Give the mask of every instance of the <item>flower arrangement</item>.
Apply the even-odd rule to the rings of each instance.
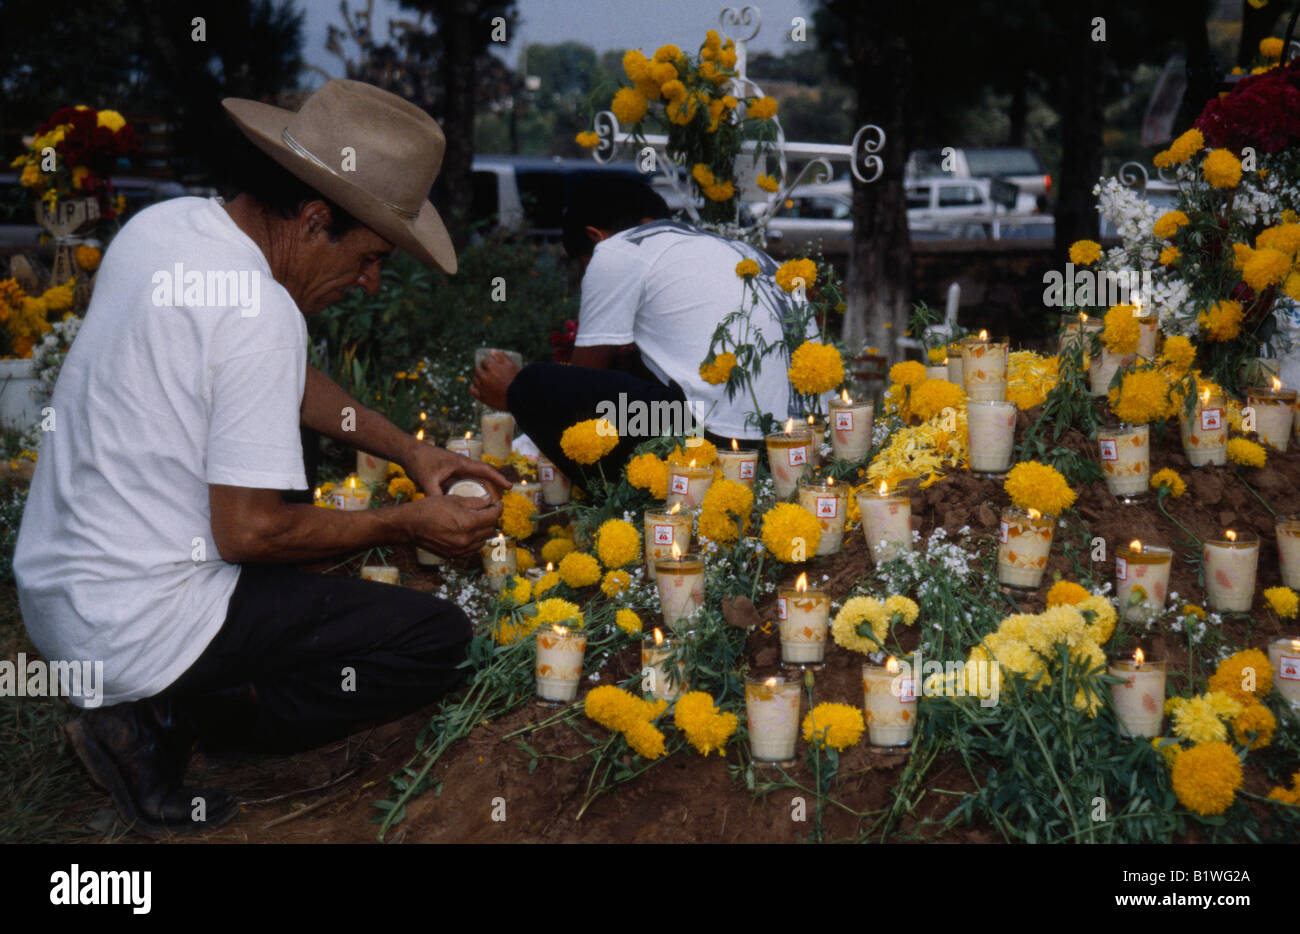
[[[80,320],[72,310],[75,299],[75,279],[48,288],[39,296],[29,296],[14,278],[0,280],[0,357],[31,358],[47,337],[64,351],[79,325]],[[59,328],[59,322],[75,320],[70,334],[66,334],[67,328]],[[50,316],[57,316],[52,324]]]
[[[97,201],[101,218],[110,219],[121,212],[124,202],[121,196],[114,196],[110,177],[121,159],[129,158],[140,150],[134,130],[118,112],[111,110],[99,110],[80,105],[58,109],[37,129],[30,146],[9,164],[20,172],[20,184],[51,211],[60,200],[91,196]]]

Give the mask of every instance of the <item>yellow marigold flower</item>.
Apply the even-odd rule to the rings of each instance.
[[[1198,314],[1198,324],[1207,331],[1207,340],[1217,342],[1232,341],[1240,332],[1240,324],[1244,316],[1242,306],[1236,300],[1223,300]]]
[[[760,268],[757,262],[751,259],[744,259],[738,263],[735,269],[736,275],[741,278],[753,278],[760,274]]]
[[[1200,130],[1193,128],[1187,131],[1174,141],[1167,150],[1170,160],[1170,164],[1181,164],[1186,162],[1205,147],[1205,140]]]
[[[112,110],[100,110],[97,114],[97,126],[106,128],[115,133],[125,126],[126,122],[121,114]]]
[[[102,256],[101,252],[97,248],[86,245],[79,245],[75,252],[75,257],[77,265],[88,272],[93,272],[99,267]]]
[[[718,54],[718,64],[724,69],[731,69],[736,65],[737,55],[732,40],[727,40],[727,44],[724,47]]]
[[[674,708],[674,723],[696,750],[706,757],[713,750],[722,752],[727,742],[737,729],[738,721],[736,714],[719,712],[711,695],[701,691],[690,691],[679,697]]]
[[[1098,595],[1091,595],[1074,606],[1087,622],[1085,637],[1099,647],[1105,644],[1113,634],[1118,614],[1108,598]]]
[[[1249,286],[1258,293],[1273,285],[1281,282],[1290,274],[1292,266],[1292,257],[1274,248],[1266,247],[1256,250],[1242,269],[1243,278]]]
[[[518,606],[526,604],[530,598],[532,589],[528,580],[518,575],[513,575],[509,582],[503,588],[500,595],[502,600]]]
[[[518,571],[522,572],[536,567],[536,562],[531,552],[527,549],[521,546],[516,546],[516,566]]]
[[[1300,251],[1300,223],[1283,223],[1260,232],[1256,240],[1256,248],[1271,248],[1293,257]]]
[[[1211,691],[1226,695],[1244,704],[1250,704],[1270,693],[1273,681],[1273,669],[1264,653],[1256,649],[1245,649],[1222,660],[1207,684]]]
[[[1270,606],[1281,619],[1288,619],[1296,617],[1298,609],[1300,609],[1300,599],[1295,591],[1288,587],[1280,586],[1266,589],[1263,595]]]
[[[1157,491],[1163,486],[1168,486],[1170,498],[1178,498],[1186,491],[1186,484],[1182,477],[1171,468],[1164,468],[1154,473],[1150,478],[1150,486]]]
[[[1164,420],[1170,413],[1169,385],[1160,371],[1147,369],[1126,373],[1122,378],[1117,396],[1111,407],[1116,416],[1122,421],[1131,424],[1144,424]]]
[[[514,539],[526,539],[535,532],[535,524],[531,519],[537,509],[530,498],[513,491],[507,491],[502,498],[502,511],[499,523],[502,533]]]
[[[1287,278],[1284,283],[1283,288],[1284,293],[1294,301],[1300,302],[1300,272],[1292,272]]]
[[[665,700],[651,701],[643,700],[614,685],[601,685],[591,690],[584,700],[584,713],[591,720],[611,730],[626,731],[638,722],[647,723],[661,715],[669,704]]]
[[[687,89],[680,79],[673,79],[663,84],[661,88],[661,93],[664,99],[675,103],[679,103],[687,97]]]
[[[584,623],[584,617],[577,605],[569,601],[558,598],[549,598],[538,603],[535,608],[537,624],[546,626],[557,625],[563,625],[573,628],[581,628]]]
[[[778,191],[780,186],[779,181],[774,177],[764,173],[758,175],[756,183],[761,190],[773,193]]]
[[[797,563],[806,560],[814,555],[820,542],[821,532],[820,522],[807,510],[795,503],[777,503],[763,517],[762,541],[775,558],[784,563]]]
[[[1232,438],[1227,442],[1226,453],[1228,459],[1237,464],[1248,467],[1263,467],[1267,459],[1264,448],[1257,443],[1243,438]]]
[[[567,585],[576,589],[597,583],[601,578],[601,571],[600,566],[596,558],[588,554],[580,552],[572,552],[564,557],[556,567],[561,579]]]
[[[676,45],[670,44],[665,44],[657,49],[653,56],[653,61],[658,62],[674,62],[682,56],[681,50]]]
[[[615,618],[615,622],[619,629],[630,635],[636,635],[642,632],[642,622],[637,613],[630,609],[622,608],[616,612]]]
[[[1006,399],[1015,402],[1019,410],[1027,410],[1043,403],[1059,380],[1059,357],[1044,357],[1030,351],[1014,351],[1009,354],[1006,387]]]
[[[930,364],[934,366],[945,365],[947,358],[947,352],[945,347],[932,347],[927,349],[927,358]]]
[[[551,571],[543,575],[533,586],[534,596],[540,596],[557,586],[561,582],[561,578],[557,572]]]
[[[541,549],[541,557],[543,561],[556,565],[566,556],[576,550],[576,546],[572,539],[565,538],[553,538],[545,543]]]
[[[793,293],[800,284],[806,291],[811,289],[817,280],[817,268],[815,262],[810,259],[793,259],[781,264],[774,276],[776,283],[784,292]]]
[[[907,597],[900,595],[891,595],[884,601],[883,608],[886,618],[905,625],[910,625],[914,624],[919,614],[919,607],[914,601]]]
[[[1049,590],[1046,597],[1047,607],[1062,605],[1075,605],[1091,596],[1090,592],[1085,588],[1074,582],[1066,580],[1059,580]]]
[[[627,479],[630,486],[648,491],[656,500],[666,498],[669,470],[667,464],[653,453],[645,453],[630,459],[627,468]]]
[[[802,726],[802,735],[807,744],[824,749],[828,747],[842,752],[859,741],[865,728],[862,711],[855,706],[839,703],[822,703],[817,705],[805,716]]]
[[[405,496],[408,500],[413,496],[417,489],[413,481],[406,477],[402,476],[398,476],[393,478],[389,483],[387,489],[389,496],[395,499],[400,496]]]
[[[1261,703],[1256,702],[1248,705],[1233,721],[1233,731],[1236,742],[1241,745],[1249,744],[1248,748],[1253,750],[1264,748],[1270,744],[1277,725],[1276,719],[1270,710]],[[1250,734],[1255,734],[1255,740],[1249,741]]]
[[[1266,37],[1259,42],[1259,52],[1261,57],[1270,60],[1276,60],[1280,59],[1283,49],[1283,40],[1275,37]]]
[[[854,596],[845,601],[832,623],[832,636],[837,644],[846,649],[864,654],[869,654],[879,650],[888,631],[888,617],[882,604],[870,597]]]
[[[1195,347],[1187,336],[1177,335],[1166,339],[1163,346],[1162,353],[1163,357],[1174,369],[1179,374],[1187,372],[1194,362],[1196,353]]]
[[[700,377],[707,383],[714,385],[726,383],[737,362],[735,354],[730,352],[724,352],[715,356],[711,362],[707,361],[701,364],[699,368]]]
[[[1241,180],[1242,170],[1240,160],[1229,150],[1220,148],[1213,150],[1206,156],[1202,166],[1202,173],[1205,179],[1212,187],[1221,189],[1235,187]]]
[[[1171,245],[1164,248],[1161,252],[1158,260],[1161,265],[1168,266],[1176,262],[1181,256],[1181,251],[1176,247]]]
[[[778,108],[778,104],[776,100],[770,97],[765,96],[754,101],[748,105],[747,112],[748,117],[754,119],[765,120],[770,119],[776,115]]]
[[[1160,239],[1170,239],[1177,233],[1178,229],[1190,223],[1188,216],[1180,210],[1172,210],[1161,216],[1154,224],[1152,230],[1153,235]]]
[[[1105,316],[1105,323],[1102,340],[1106,347],[1116,354],[1130,354],[1136,352],[1140,336],[1140,327],[1134,306],[1127,304],[1118,304],[1110,308]]]
[[[722,49],[722,41],[718,32],[714,29],[706,30],[706,37],[702,48],[707,50],[715,54]]]
[[[48,288],[41,297],[47,312],[60,312],[71,308],[75,299],[74,280],[70,278],[66,283]]]
[[[729,200],[734,197],[735,193],[734,183],[730,180],[726,180],[705,186],[703,190],[706,197],[710,200],[716,202],[724,202]]]
[[[631,749],[639,755],[647,759],[656,759],[661,757],[666,753],[665,740],[663,733],[647,721],[636,721],[624,733],[624,737]]]
[[[641,536],[631,523],[621,519],[609,519],[602,523],[595,535],[595,544],[597,555],[602,563],[608,568],[621,568],[638,560],[641,554]]]
[[[1053,467],[1032,460],[1019,463],[1010,470],[1004,483],[1004,488],[1014,504],[1023,509],[1033,509],[1050,516],[1058,516],[1073,505],[1077,496],[1061,473]]]
[[[701,506],[699,520],[699,536],[718,542],[728,542],[736,540],[743,530],[748,530],[753,502],[753,491],[746,485],[724,478],[714,482],[704,496]]]
[[[619,439],[617,429],[606,418],[585,420],[567,428],[562,434],[560,443],[564,454],[579,464],[590,465],[595,463],[606,455],[616,447]]]
[[[1234,257],[1233,264],[1234,270],[1241,271],[1254,255],[1254,249],[1247,244],[1233,242],[1232,247]]]
[[[631,581],[628,572],[621,570],[610,570],[605,575],[601,583],[601,591],[606,597],[613,598],[623,593],[630,585]]]
[[[715,180],[713,173],[705,163],[696,163],[692,168],[692,178],[702,187],[714,184]]]
[[[844,380],[844,366],[839,350],[833,346],[815,341],[805,341],[791,355],[789,370],[789,379],[797,394],[818,395],[837,388]]]
[[[581,147],[590,149],[596,147],[599,143],[599,135],[592,131],[582,131],[575,135],[575,142]]]
[[[632,125],[639,123],[645,116],[648,104],[646,97],[636,89],[628,88],[622,88],[616,92],[610,106],[611,111],[621,124]]]
[[[934,379],[927,379],[913,390],[909,402],[910,415],[923,421],[927,421],[941,414],[945,408],[961,409],[965,401],[964,391],[954,383],[946,380]]]
[[[1101,245],[1095,241],[1083,239],[1075,242],[1069,249],[1068,253],[1070,261],[1076,265],[1088,266],[1097,261],[1102,256]]]
[[[1172,784],[1178,800],[1182,805],[1199,814],[1210,816],[1224,813],[1234,803],[1236,791],[1243,785],[1243,773],[1240,759],[1225,742],[1210,742],[1197,745],[1179,754],[1174,761],[1171,772]]]
[[[645,80],[648,75],[649,59],[638,49],[625,51],[622,62],[625,73],[629,79],[635,82]]]
[[[667,103],[665,112],[671,123],[684,126],[690,123],[698,109],[699,99],[693,95],[681,101]],[[706,186],[704,189],[706,196],[715,186]]]
[[[917,361],[905,361],[892,365],[889,372],[889,378],[894,383],[911,387],[915,387],[926,381],[927,377],[925,365]]]
[[[667,463],[671,465],[685,466],[693,463],[699,467],[705,467],[713,465],[717,458],[716,447],[704,437],[693,436],[686,439],[686,446],[684,451],[681,445],[676,445],[673,450],[666,458]]]

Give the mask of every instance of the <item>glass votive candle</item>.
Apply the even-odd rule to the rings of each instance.
[[[350,475],[332,490],[331,497],[335,508],[344,511],[360,511],[368,508],[371,500],[371,491],[369,486],[361,480],[356,473]]]
[[[462,479],[454,482],[445,495],[469,498],[479,498],[489,496],[487,487],[478,481],[470,479]]]
[[[386,479],[388,463],[387,458],[379,458],[358,449],[356,453],[356,473],[363,482],[369,484],[377,483]]]
[[[1090,358],[1093,345],[1093,338],[1100,335],[1104,328],[1104,320],[1100,318],[1091,318],[1087,315],[1081,313],[1076,320],[1072,320],[1066,323],[1060,335],[1058,346],[1058,353],[1064,355],[1073,347],[1078,346],[1082,348],[1081,359],[1086,364]]]
[[[1281,695],[1294,706],[1300,704],[1300,637],[1289,636],[1276,639],[1269,643],[1267,654],[1275,675],[1274,685]]]
[[[1142,649],[1137,649],[1133,657],[1113,660],[1108,667],[1108,675],[1124,679],[1121,683],[1112,684],[1111,691],[1121,734],[1130,737],[1155,737],[1160,735],[1166,692],[1166,665],[1165,661],[1147,660],[1143,657]]]
[[[805,423],[811,435],[811,442],[809,448],[809,465],[813,467],[821,466],[821,450],[826,438],[826,419],[810,415],[807,418]]]
[[[1050,552],[1054,532],[1055,518],[1042,514],[1036,510],[1027,510],[1012,506],[1002,510],[999,532],[999,544],[997,562],[999,583],[1013,588],[1034,590],[1040,586]]]
[[[1155,358],[1158,341],[1158,317],[1153,314],[1135,314],[1139,327],[1139,338],[1136,352],[1138,356],[1149,360]]]
[[[829,618],[830,596],[825,590],[808,588],[806,574],[801,574],[795,586],[778,588],[777,610],[783,663],[805,666],[820,666],[824,661]]]
[[[1228,430],[1223,396],[1206,389],[1200,393],[1189,417],[1186,410],[1180,408],[1179,416],[1181,436],[1185,455],[1192,466],[1217,465],[1226,465],[1226,449]]]
[[[1247,392],[1247,406],[1254,408],[1256,432],[1260,441],[1283,453],[1287,450],[1295,418],[1296,390],[1280,388],[1280,381],[1273,377],[1274,389],[1251,388]]]
[[[456,453],[475,461],[481,460],[483,452],[483,443],[481,439],[473,436],[471,432],[467,432],[464,436],[449,439],[445,448],[450,452]]]
[[[718,465],[723,478],[745,485],[752,489],[755,482],[758,451],[751,449],[740,449],[737,443],[733,438],[731,451],[720,447],[717,452]]]
[[[937,379],[947,381],[949,377],[947,360],[940,364],[926,364],[926,371],[927,379]]]
[[[875,746],[901,746],[911,743],[917,719],[917,698],[914,678],[901,672],[899,662],[891,656],[881,665],[867,663],[862,666],[862,682],[864,694],[864,712],[870,743]]]
[[[535,482],[531,483],[526,480],[522,480],[512,485],[511,491],[522,496],[530,501],[535,508],[540,508],[542,496],[542,489],[540,484]]]
[[[791,428],[791,424],[787,421],[787,430],[767,435],[765,439],[769,466],[773,481],[775,496],[778,501],[787,501],[795,491],[798,482],[808,468],[812,436],[805,426]]]
[[[671,509],[662,511],[646,511],[643,518],[644,526],[645,557],[648,579],[654,582],[657,578],[655,563],[658,559],[671,557],[675,546],[678,554],[684,554],[690,550],[692,530],[691,516],[678,505]]]
[[[1098,428],[1097,435],[1101,468],[1108,490],[1123,502],[1132,503],[1148,491],[1150,472],[1149,439],[1149,425],[1117,424]]]
[[[682,660],[673,661],[676,651],[676,641],[671,637],[663,635],[662,631],[656,628],[653,633],[645,635],[642,640],[641,655],[642,691],[657,700],[661,699],[674,703],[684,690],[685,664]]]
[[[847,514],[849,486],[844,483],[836,484],[833,478],[827,477],[824,482],[806,478],[800,481],[798,488],[797,502],[817,519],[822,532],[816,554],[820,556],[839,554]]]
[[[704,558],[696,553],[655,559],[656,578],[662,613],[666,625],[674,629],[683,621],[691,618],[704,603]]]
[[[980,401],[1005,399],[1008,355],[1009,346],[1007,341],[996,341],[979,338],[966,338],[961,343],[963,360],[962,364],[963,384],[968,400]]]
[[[394,585],[399,584],[399,570],[395,567],[383,565],[366,565],[361,568],[361,578]]]
[[[546,704],[556,705],[575,701],[582,673],[586,641],[586,635],[582,630],[570,628],[560,625],[539,628],[536,635],[536,658],[535,669],[537,698]]]
[[[886,561],[900,553],[912,551],[911,510],[910,498],[903,492],[890,492],[884,482],[878,490],[862,489],[856,494],[865,538],[875,562],[880,563]]]
[[[701,505],[705,494],[711,485],[714,471],[712,467],[695,466],[693,462],[687,465],[670,464],[666,503],[670,507],[679,503],[684,510],[696,509]]]
[[[1275,527],[1281,577],[1284,585],[1293,589],[1300,590],[1300,516],[1292,515],[1279,518]]]
[[[513,415],[508,412],[485,410],[481,417],[481,454],[495,459],[502,464],[507,461],[511,452],[515,424]]]
[[[969,442],[968,462],[970,470],[978,476],[990,477],[1003,475],[1010,469],[1013,456],[1017,407],[1014,402],[995,400],[978,400],[967,402],[967,423]]]
[[[1150,614],[1163,608],[1167,593],[1173,553],[1171,548],[1146,544],[1134,539],[1128,545],[1117,548],[1116,567],[1116,586],[1115,591],[1119,612],[1125,618],[1134,618]],[[1141,599],[1129,606],[1134,589],[1139,587],[1143,593]]]
[[[840,399],[829,403],[830,438],[833,458],[837,460],[856,462],[866,458],[871,449],[874,414],[874,405],[870,402],[854,402],[846,391],[842,391]]]
[[[488,584],[493,591],[500,593],[507,579],[517,573],[517,557],[514,545],[503,535],[488,540],[481,548],[480,553]]]
[[[1136,355],[1132,353],[1126,354],[1118,354],[1111,351],[1103,345],[1099,356],[1092,358],[1089,374],[1091,395],[1096,396],[1106,395],[1116,373],[1120,368],[1133,363]]]
[[[752,676],[746,678],[746,719],[753,759],[758,762],[788,763],[793,761],[799,729],[802,686],[802,678],[793,681],[778,674],[766,677]]]
[[[416,547],[416,559],[418,564],[422,566],[439,566],[447,564],[445,560],[436,554],[423,548]]]
[[[1227,530],[1221,539],[1207,540],[1203,543],[1203,566],[1207,599],[1211,609],[1232,612],[1247,612],[1252,605],[1255,589],[1259,552],[1259,539]]]
[[[571,481],[544,455],[538,455],[538,469],[542,500],[546,505],[553,506],[565,505],[570,501]]]
[[[964,382],[963,363],[960,343],[954,343],[947,346],[947,380],[964,389]]]

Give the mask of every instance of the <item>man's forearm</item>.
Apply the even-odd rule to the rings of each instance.
[[[320,370],[309,365],[307,369],[301,412],[301,424],[330,438],[407,466],[415,439],[379,413],[362,405]]]
[[[256,529],[243,529],[243,534],[233,534],[234,541],[222,541],[218,547],[224,559],[233,563],[257,562],[296,563],[315,561],[372,547],[411,542],[411,534],[400,513],[404,506],[346,512],[307,505],[286,503],[259,522]]]

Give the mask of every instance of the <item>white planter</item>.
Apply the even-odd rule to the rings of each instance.
[[[32,359],[0,359],[0,423],[6,427],[25,430],[35,423],[40,414],[40,404],[38,396],[40,381],[34,372]]]

